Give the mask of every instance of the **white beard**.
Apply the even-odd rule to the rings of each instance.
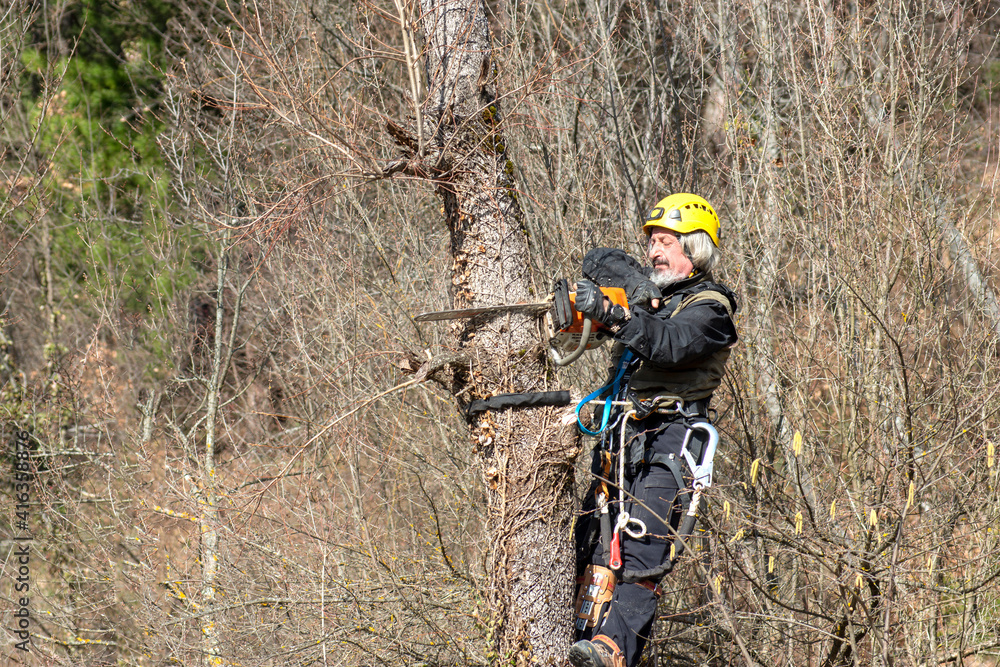
[[[676,283],[688,277],[670,269],[663,271],[655,267],[650,277],[650,281],[662,290],[667,288]]]

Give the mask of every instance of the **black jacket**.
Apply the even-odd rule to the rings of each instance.
[[[714,376],[720,375],[730,348],[738,339],[733,317],[738,307],[735,295],[726,287],[712,281],[710,275],[700,274],[676,283],[663,291],[659,309],[654,311],[648,306],[630,304],[631,319],[620,327],[612,336],[640,357],[644,366],[633,376],[648,384],[656,377],[662,376],[662,385],[676,391],[678,385],[693,384],[710,386],[691,386],[692,398],[702,398],[704,394],[711,395],[720,377],[706,378],[697,372],[700,368]],[[641,293],[653,268],[641,265],[621,250],[597,247],[586,254],[583,266],[583,275],[601,286],[623,287],[628,294]],[[696,298],[701,292],[709,292],[702,298]]]

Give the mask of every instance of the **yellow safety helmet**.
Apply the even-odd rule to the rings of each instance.
[[[651,228],[659,227],[683,234],[700,230],[708,233],[717,248],[719,244],[720,221],[712,206],[703,198],[694,194],[678,193],[669,196],[659,201],[648,215],[642,229],[647,235],[651,234]]]

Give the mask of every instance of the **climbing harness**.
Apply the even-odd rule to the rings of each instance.
[[[718,432],[709,422],[698,419],[708,417],[708,400],[685,403],[680,397],[659,395],[645,400],[628,393],[629,380],[638,363],[638,357],[627,348],[621,355],[608,383],[583,398],[576,407],[577,426],[583,433],[602,438],[598,450],[601,460],[601,482],[595,490],[595,508],[604,547],[604,560],[612,572],[618,573],[623,581],[638,582],[657,579],[670,571],[685,548],[685,542],[693,534],[702,495],[712,482],[714,457],[719,439]],[[647,465],[660,465],[671,473],[679,493],[680,510],[683,514],[680,530],[675,533],[669,560],[659,566],[647,570],[635,571],[623,569],[622,550],[622,534],[639,541],[651,534],[644,520],[632,516],[626,507],[626,465],[631,464],[630,474],[635,474],[634,466],[640,463]],[[629,422],[641,421],[654,414],[681,419],[687,428],[679,453],[635,452],[629,457]],[[581,411],[587,404],[601,409],[600,425],[589,429],[581,420]],[[692,440],[696,431],[703,433],[709,440],[697,455],[692,450]],[[609,484],[617,486],[617,498],[613,499]],[[617,504],[617,512],[612,523],[612,504]],[[688,488],[693,489],[690,495],[680,492]],[[689,474],[690,486],[685,478],[685,472]]]
[[[714,469],[714,459],[719,439],[718,431],[709,423],[691,420],[696,415],[686,410],[683,399],[659,396],[646,401],[635,399],[621,400],[622,382],[631,359],[619,362],[613,381],[588,395],[576,408],[580,430],[592,435],[603,435],[604,445],[600,450],[604,463],[602,467],[603,477],[609,480],[611,471],[607,465],[613,454],[617,455],[613,483],[618,488],[617,499],[613,502],[607,482],[603,480],[596,491],[596,508],[601,524],[602,541],[606,546],[606,561],[611,571],[622,572],[621,542],[623,532],[636,541],[650,534],[647,524],[626,511],[626,470],[629,420],[640,421],[651,414],[678,415],[685,419],[687,429],[679,454],[654,453],[646,463],[661,465],[671,472],[679,490],[688,489],[681,460],[690,473],[692,495],[681,495],[682,524],[676,534],[669,561],[660,567],[642,571],[622,571],[624,581],[634,581],[658,577],[670,570],[685,548],[685,542],[693,533],[703,491],[711,486]],[[587,429],[580,421],[580,411],[585,404],[604,406],[600,428],[596,430]],[[697,455],[691,450],[692,438],[697,430],[706,434],[708,441]],[[618,428],[617,448],[610,447],[612,438],[604,432]],[[617,503],[619,509],[613,527],[610,515],[612,502]],[[609,414],[617,410],[614,420]]]

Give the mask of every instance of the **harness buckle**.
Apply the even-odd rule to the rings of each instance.
[[[629,399],[633,405],[635,414],[634,419],[639,420],[644,419],[654,413],[667,415],[672,414],[684,414],[684,400],[675,396],[667,396],[659,395],[647,400],[640,399],[636,394],[630,393]]]

